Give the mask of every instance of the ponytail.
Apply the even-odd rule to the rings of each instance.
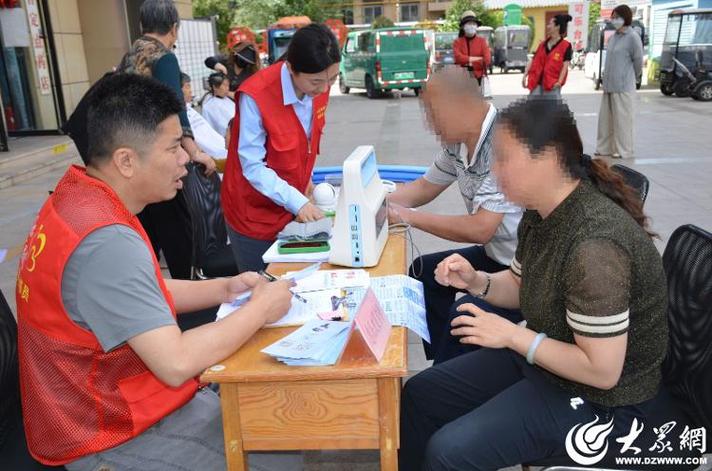
[[[657,234],[653,232],[649,229],[649,218],[643,213],[643,201],[639,193],[625,181],[623,177],[618,173],[611,169],[607,162],[601,159],[591,159],[588,155],[584,155],[582,159],[582,163],[588,174],[589,179],[598,190],[612,200],[623,209],[647,232],[650,237],[657,237]]]
[[[199,106],[203,106],[204,102],[209,95],[214,97],[214,89],[222,84],[228,77],[221,72],[216,72],[209,75],[208,80],[208,90],[201,98],[198,103]]]
[[[574,178],[590,180],[596,188],[622,208],[652,237],[657,237],[655,233],[649,230],[649,221],[643,211],[643,202],[637,191],[625,182],[622,176],[612,170],[606,162],[600,159],[593,159],[583,153],[583,145],[573,115],[565,103],[559,100],[540,98],[532,98],[517,101],[498,114],[498,122],[511,130],[518,139],[527,144],[532,156],[554,146],[559,156],[560,163],[565,172]]]

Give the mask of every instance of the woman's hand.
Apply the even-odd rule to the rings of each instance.
[[[226,66],[219,62],[217,62],[214,67],[214,69],[216,72],[220,72],[224,74],[224,75],[228,75],[228,72]]]
[[[310,222],[314,221],[319,220],[325,217],[323,211],[310,202],[308,202],[301,208],[296,216],[295,220],[298,222]]]
[[[466,344],[477,345],[488,348],[510,348],[514,334],[519,327],[510,321],[496,314],[490,313],[483,310],[473,304],[463,304],[458,307],[458,311],[464,314],[454,319],[451,324],[452,328],[451,335],[456,336],[460,336],[460,343]]]
[[[256,287],[261,284],[267,282],[266,279],[255,272],[246,272],[233,277],[226,278],[225,298],[223,302],[232,302],[241,294]]]
[[[192,160],[205,166],[205,175],[208,176],[212,175],[217,169],[214,159],[207,154],[201,151],[198,151]]]
[[[436,266],[435,273],[435,280],[443,286],[450,286],[458,289],[469,290],[471,286],[478,278],[478,273],[470,263],[465,258],[458,254],[454,254],[447,257]]]

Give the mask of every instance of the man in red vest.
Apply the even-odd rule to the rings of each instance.
[[[148,204],[172,199],[182,184],[188,156],[181,146],[182,131],[178,115],[184,108],[171,89],[154,79],[133,74],[115,74],[104,78],[89,92],[86,167],[71,166],[42,208],[25,244],[17,281],[18,347],[23,414],[29,451],[38,461],[50,465],[64,465],[70,470],[95,470],[105,465],[113,469],[195,469],[224,470],[225,463],[219,398],[210,388],[201,388],[196,378],[201,371],[232,354],[264,324],[278,320],[288,309],[292,298],[286,282],[266,283],[254,272],[235,277],[203,281],[164,280],[149,240],[136,215]],[[176,314],[199,310],[228,301],[251,289],[251,300],[235,315],[182,333],[176,323]]]
[[[572,46],[565,38],[567,34],[567,25],[573,18],[568,15],[555,15],[547,25],[547,37],[539,46],[533,58],[526,67],[522,83],[524,87],[529,89],[532,95],[552,96],[560,99],[562,86],[567,82],[568,66],[572,57]]]

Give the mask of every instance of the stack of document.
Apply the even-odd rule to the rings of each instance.
[[[294,332],[262,350],[265,353],[290,366],[326,366],[335,364],[345,347],[350,335],[353,323],[351,322],[327,321],[316,319],[308,322]]]
[[[346,292],[344,288],[359,287],[367,288],[369,284],[369,274],[365,270],[357,269],[335,270],[318,270],[320,264],[315,264],[297,272],[288,272],[283,278],[294,280],[296,284],[292,291],[298,294],[301,299],[293,298],[290,309],[282,319],[266,327],[300,326],[311,320],[318,319],[324,319],[328,320],[338,318],[346,321],[349,316],[346,301]],[[217,314],[217,321],[236,311],[248,300],[251,294],[247,293],[236,298],[233,302],[221,304]]]

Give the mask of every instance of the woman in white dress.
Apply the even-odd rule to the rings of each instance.
[[[223,73],[214,73],[209,76],[208,80],[209,92],[201,99],[202,115],[215,131],[223,137],[226,133],[228,122],[235,116],[235,105],[232,99],[228,98],[229,86],[229,80]]]

